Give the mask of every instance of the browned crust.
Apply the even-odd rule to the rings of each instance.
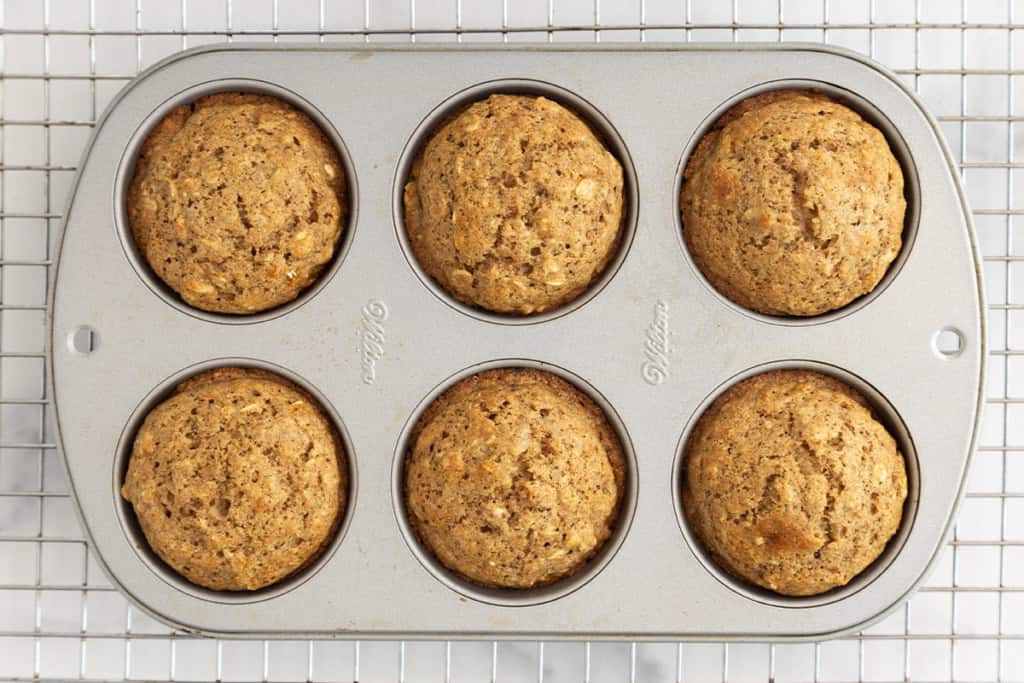
[[[597,434],[608,456],[608,460],[613,472],[617,493],[615,505],[608,517],[606,523],[612,535],[621,522],[622,502],[624,497],[626,473],[626,461],[618,435],[608,422],[606,414],[593,400],[571,383],[552,373],[531,368],[500,368],[480,372],[463,379],[448,389],[432,402],[419,418],[410,435],[408,444],[414,444],[423,428],[441,411],[451,403],[457,403],[463,395],[474,393],[475,388],[483,384],[498,383],[504,384],[510,380],[526,380],[548,387],[559,397],[578,405],[594,418],[594,423],[598,430]],[[577,573],[586,566],[607,542],[607,537],[588,554],[581,557],[568,573],[534,584],[531,588],[539,588],[553,584]],[[407,513],[410,527],[419,543],[429,551],[430,547],[420,532],[418,519],[412,513]],[[454,567],[447,567],[471,583],[487,587],[503,587],[498,584],[484,582],[464,574]],[[403,498],[408,497],[408,482],[403,479]],[[402,457],[407,458],[412,452],[412,445]]]
[[[329,427],[335,450],[338,469],[338,503],[330,529],[325,535],[323,542],[305,561],[275,583],[280,583],[300,573],[320,558],[333,543],[345,518],[349,501],[347,452],[335,422],[323,407],[320,401],[298,384],[272,371],[253,367],[225,366],[215,368],[198,373],[180,382],[173,390],[172,396],[188,393],[198,388],[218,383],[243,379],[254,379],[279,385],[303,398],[321,417]],[[132,502],[126,493],[128,485],[126,478],[121,487],[120,493],[128,502]],[[137,520],[148,542],[148,532],[141,519]]]
[[[525,378],[535,383],[549,387],[559,396],[569,402],[576,403],[592,416],[599,430],[599,436],[609,455],[609,462],[614,472],[619,493],[620,503],[624,489],[626,462],[618,435],[608,422],[606,414],[591,398],[569,382],[550,372],[529,368],[499,368],[480,372],[463,379],[448,389],[432,402],[419,418],[411,434],[409,443],[414,443],[425,425],[449,404],[456,403],[463,395],[472,393],[476,386],[490,382],[505,383],[511,379]]]
[[[715,121],[686,161],[679,201],[684,240],[696,266],[718,292],[738,305],[764,314],[802,317],[822,314],[842,307],[875,290],[901,250],[906,207],[902,169],[882,133],[850,107],[817,91],[788,89],[767,92],[742,100]]]
[[[807,89],[781,89],[767,91],[743,99],[735,104],[718,117],[690,155],[685,167],[683,176],[684,184],[704,161],[718,136],[719,131],[748,113],[775,102],[798,98],[809,98],[814,100],[838,103],[842,103],[818,91]]]
[[[335,238],[335,249],[344,235],[349,211],[345,167],[335,146],[320,127],[302,110],[275,96],[248,92],[221,92],[204,96],[173,108],[150,132],[142,143],[126,195],[126,206],[130,233],[144,259],[154,268],[149,251],[152,227],[143,220],[139,206],[143,183],[147,175],[153,155],[172,140],[195,112],[211,106],[256,104],[268,106],[283,112],[298,113],[296,123],[319,144],[323,153],[338,170],[338,177],[331,183],[339,208],[339,229]],[[295,299],[318,279],[327,266],[323,265],[298,282],[301,286],[288,296],[251,310],[242,310],[229,306],[192,300],[183,292],[179,283],[169,282],[159,275],[161,280],[185,299],[191,305],[202,310],[232,314],[252,314],[275,308]]]
[[[544,312],[572,302],[581,296],[603,275],[621,247],[629,209],[623,161],[609,148],[606,138],[583,116],[571,106],[556,98],[549,99],[543,96],[499,92],[461,106],[449,114],[429,132],[413,160],[403,191],[403,220],[414,256],[429,276],[457,300],[465,304],[508,315],[524,316]],[[619,189],[617,222],[612,242],[588,277],[578,281],[573,276],[571,288],[556,284],[553,288],[534,283],[527,284],[516,280],[515,285],[531,290],[529,295],[519,291],[514,297],[506,292],[497,294],[501,280],[496,279],[477,263],[462,263],[450,253],[428,248],[430,228],[436,226],[426,219],[423,187],[423,165],[430,143],[441,136],[463,116],[476,107],[487,106],[507,107],[511,101],[532,102],[543,100],[558,106],[561,115],[566,115],[589,132],[598,144],[617,164],[621,182]],[[465,286],[456,285],[448,266],[463,271],[462,277],[471,276],[473,284],[467,292]],[[492,260],[499,265],[507,266],[506,257],[499,256],[495,247],[488,251],[487,260]],[[524,268],[532,272],[536,259],[519,261],[520,274]],[[541,246],[539,256],[559,258],[558,252],[549,255],[547,246]],[[512,285],[510,278],[504,285]],[[463,207],[472,212],[472,207]]]
[[[757,394],[761,388],[782,384],[787,385],[797,382],[812,382],[825,391],[834,392],[850,399],[868,410],[871,420],[879,421],[869,402],[861,393],[843,381],[822,372],[802,369],[782,369],[765,372],[746,379],[729,388],[715,400],[700,417],[684,449],[681,486],[684,515],[692,532],[717,565],[742,582],[755,583],[765,588],[772,589],[738,567],[730,557],[720,552],[711,541],[708,530],[697,521],[702,518],[697,511],[696,497],[692,489],[688,464],[691,457],[693,445],[699,441],[700,435],[721,418],[721,413],[731,402],[742,401],[750,394]],[[807,540],[794,530],[781,527],[774,530],[775,540],[781,547],[798,548]],[[824,591],[817,588],[793,590],[791,584],[786,590],[778,589],[780,594],[797,596],[818,594]],[[905,456],[900,452],[897,444],[896,455],[901,467],[905,469]],[[906,481],[904,473],[903,493],[906,494]],[[730,444],[729,450],[730,456],[733,450]],[[855,577],[855,572],[847,581]]]
[[[186,393],[198,387],[224,381],[247,378],[257,379],[277,384],[300,395],[323,419],[329,425],[336,452],[339,476],[339,485],[338,508],[330,531],[321,545],[306,561],[281,580],[284,581],[300,572],[320,558],[325,550],[332,544],[345,517],[348,503],[348,456],[338,428],[319,400],[299,385],[279,374],[262,368],[250,367],[226,366],[204,371],[186,379],[175,387],[174,394]]]

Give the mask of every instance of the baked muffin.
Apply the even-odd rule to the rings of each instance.
[[[736,577],[787,596],[809,596],[846,584],[876,559],[900,526],[907,489],[905,462],[893,438],[873,415],[864,398],[847,384],[813,371],[783,370],[764,373],[739,383],[720,396],[700,418],[687,444],[682,500],[688,526],[717,563]]]
[[[475,583],[487,586],[524,589],[548,584],[577,572],[602,547],[616,525],[625,478],[624,459],[619,441],[600,408],[567,382],[547,372],[528,369],[487,370],[459,382],[433,402],[415,426],[405,463],[404,488],[408,518],[417,537],[446,567]]]
[[[541,312],[574,300],[602,273],[619,246],[624,207],[622,166],[584,121],[566,107],[540,96],[493,95],[468,107],[440,126],[414,160],[404,195],[405,227],[416,259],[424,270],[460,302],[497,312],[523,315]]]
[[[250,314],[271,309],[293,300],[314,281],[334,255],[343,227],[346,209],[344,169],[332,144],[309,117],[278,98],[250,93],[220,93],[174,108],[151,132],[142,147],[127,197],[127,212],[136,245],[156,275],[192,306],[206,311],[233,314]]]
[[[746,99],[728,111],[701,141],[685,166],[681,203],[685,241],[695,262],[714,288],[739,305],[768,315],[811,316],[838,309],[874,289],[900,251],[906,206],[901,168],[882,133],[849,108],[813,91],[773,91]]]
[[[121,495],[132,504],[140,526],[153,552],[192,583],[214,590],[237,591],[255,590],[275,583],[312,563],[332,540],[343,515],[347,499],[347,467],[339,435],[315,399],[290,382],[271,372],[246,368],[224,368],[204,372],[182,383],[172,396],[151,411],[136,435]]]

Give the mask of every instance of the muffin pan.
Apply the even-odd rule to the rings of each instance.
[[[436,46],[235,46],[190,50],[156,65],[125,88],[100,120],[82,163],[68,210],[52,292],[50,383],[56,402],[56,436],[91,546],[113,582],[144,610],[177,628],[209,634],[263,637],[753,639],[825,638],[860,628],[899,605],[924,578],[951,528],[976,436],[984,373],[985,343],[979,256],[962,191],[935,122],[895,76],[857,54],[819,46]],[[885,133],[905,172],[908,204],[903,251],[875,292],[834,313],[804,320],[761,316],[736,307],[708,286],[685,252],[678,211],[681,169],[687,154],[716,115],[739,98],[763,89],[795,86],[822,89],[858,110]],[[680,454],[686,436],[703,408],[726,387],[755,372],[776,367],[808,367],[831,373],[861,389],[897,439],[907,460],[910,489],[902,527],[882,557],[846,587],[812,598],[788,598],[752,589],[723,574],[692,541],[678,505]],[[626,445],[630,474],[620,529],[590,566],[566,582],[533,591],[480,590],[446,575],[409,534],[399,494],[403,450],[410,427],[430,399],[468,373],[499,366],[537,366],[563,375],[603,406]],[[301,573],[263,591],[239,594],[199,590],[159,562],[140,535],[130,507],[117,496],[134,432],[145,413],[181,378],[216,365],[252,365],[278,371],[318,396],[345,436],[351,475],[348,515],[330,550]],[[418,269],[406,245],[400,201],[408,164],[434,123],[455,107],[496,91],[541,94],[568,104],[589,121],[624,165],[629,211],[619,255],[585,295],[563,308],[526,319],[493,315],[458,304]],[[123,202],[137,151],[150,127],[171,107],[212,92],[235,90],[274,93],[309,113],[339,149],[348,176],[349,222],[334,262],[317,283],[292,304],[255,316],[216,316],[187,307],[149,273],[130,240]]]

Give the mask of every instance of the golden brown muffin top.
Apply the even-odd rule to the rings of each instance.
[[[584,122],[573,112],[547,98],[498,94],[473,104],[444,123],[432,136],[414,161],[404,195],[405,225],[415,256],[423,269],[459,301],[500,313],[529,314],[544,311],[576,299],[603,271],[619,245],[624,209],[622,166]]]
[[[700,142],[686,165],[681,201],[684,236],[693,259],[712,285],[736,304],[767,314],[809,316],[840,308],[874,289],[900,251],[906,206],[902,171],[882,134],[852,110],[813,91],[773,91],[744,100],[724,115]]]
[[[171,397],[150,411],[136,436],[121,494],[131,503],[149,545],[160,558],[192,583],[214,590],[253,590],[272,585],[312,562],[331,541],[344,512],[347,496],[347,472],[342,444],[333,425],[312,397],[279,375],[257,369],[223,368],[204,372],[182,383]]]
[[[192,306],[206,311],[250,315],[288,303],[313,282],[333,256],[345,218],[345,181],[339,155],[324,134],[308,116],[276,97],[246,93],[219,93],[173,109],[148,136],[142,148],[129,191],[127,207],[134,240],[155,274]]]
[[[546,372],[529,369],[487,370],[461,381],[435,400],[416,425],[406,458],[404,488],[409,521],[419,538],[445,566],[479,585],[530,589],[576,573],[609,537],[617,521],[625,476],[625,464],[619,441],[600,408],[566,381]]]
[[[787,596],[812,596],[846,584],[878,557],[900,525],[907,488],[906,464],[892,436],[873,416],[864,397],[845,383],[815,371],[782,370],[763,373],[737,384],[720,396],[699,420],[687,444],[682,499],[689,527],[718,564],[735,576]]]

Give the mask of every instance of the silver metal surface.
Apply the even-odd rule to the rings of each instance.
[[[851,53],[799,45],[725,49],[713,46],[428,48],[378,45],[366,48],[237,46],[204,48],[163,61],[123,90],[100,122],[76,180],[59,254],[52,308],[52,378],[58,436],[92,547],[116,585],[151,614],[181,628],[220,635],[316,635],[580,638],[821,638],[860,628],[905,599],[938,554],[963,483],[975,435],[984,346],[977,254],[953,168],[934,123],[894,77]],[[783,76],[841,89],[873,107],[908,170],[908,249],[885,288],[845,314],[794,326],[741,314],[707,287],[686,260],[678,229],[678,170],[699,126],[724,102]],[[835,595],[796,599],[758,597],[708,571],[679,533],[672,483],[680,435],[710,391],[738,373],[776,361],[829,364],[876,391],[908,457],[912,488],[904,529],[877,565]],[[521,89],[524,82],[559,99],[550,82],[582,99],[624,158],[631,209],[621,263],[589,300],[566,312],[518,326],[470,314],[416,276],[402,247],[400,199],[409,159],[456,92]],[[617,414],[632,452],[625,524],[591,568],[564,583],[533,591],[483,591],[459,581],[424,557],[399,519],[400,435],[432,388],[468,367],[505,357],[548,365],[577,376]],[[347,256],[325,284],[287,312],[244,325],[183,313],[167,291],[141,278],[122,209],[137,148],[170,107],[213,90],[234,89],[270,83],[338,132],[350,157],[359,202],[346,239]],[[152,402],[140,398],[207,363],[272,362],[316,389],[337,412],[350,438],[349,458],[359,474],[345,537],[326,559],[278,589],[251,595],[198,591],[153,558],[118,494],[134,425]],[[645,338],[658,310],[670,332],[660,383],[645,372]],[[382,355],[369,371],[360,341],[369,307],[378,307]],[[952,357],[936,352],[932,339],[944,328],[957,329],[964,351]],[[85,354],[68,343],[85,324],[99,341]],[[688,84],[684,90],[664,91],[669,75]],[[402,596],[402,610],[380,609],[396,593]]]
[[[349,2],[249,0],[154,2],[148,0],[6,0],[1,6],[0,232],[2,239],[0,310],[0,625],[0,680],[90,680],[531,681],[1024,681],[1024,530],[1020,526],[1024,496],[1024,283],[1020,234],[1020,4],[1015,0],[957,2],[788,0],[780,2],[700,0],[541,0]],[[47,423],[53,409],[43,371],[47,276],[70,181],[97,115],[124,84],[142,68],[184,47],[231,40],[366,42],[672,41],[806,40],[848,47],[882,61],[918,92],[938,119],[965,182],[984,259],[991,350],[982,436],[974,458],[958,525],[926,584],[904,608],[861,633],[828,642],[788,644],[576,642],[245,641],[200,639],[159,624],[125,601],[98,569],[78,526]]]

